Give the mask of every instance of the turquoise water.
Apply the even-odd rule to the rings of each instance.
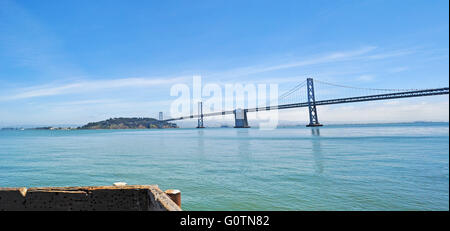
[[[107,185],[123,180],[129,184],[158,184],[161,189],[176,188],[182,191],[183,209],[188,210],[449,210],[449,123],[416,123],[410,124],[367,125],[330,125],[316,130],[304,127],[284,128],[268,131],[253,129],[214,128],[200,129],[53,131],[26,130],[22,131],[0,131],[0,187]]]

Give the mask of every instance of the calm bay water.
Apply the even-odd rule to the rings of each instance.
[[[366,125],[330,125],[317,129],[303,127],[281,128],[271,131],[252,129],[214,128],[200,129],[51,131],[28,130],[24,131],[0,131],[0,187],[65,186],[110,185],[114,182],[124,181],[130,184],[158,184],[161,189],[176,188],[182,191],[183,209],[188,210],[449,210],[449,123],[415,123],[411,124]]]

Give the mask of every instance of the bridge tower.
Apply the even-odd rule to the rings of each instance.
[[[203,112],[202,108],[202,104],[201,100],[198,104],[198,116],[199,114],[198,120],[198,124],[197,128],[204,128],[203,119]]]
[[[234,109],[235,121],[235,127],[233,128],[250,128],[250,126],[248,126],[247,114],[247,110],[243,109],[236,109],[235,111]]]
[[[323,125],[319,123],[318,118],[316,106],[315,101],[314,86],[313,79],[311,78],[307,78],[307,90],[308,102],[309,114],[310,122],[307,126],[306,124],[307,127],[312,127],[323,126]]]
[[[162,128],[163,126],[163,112],[159,112],[157,124],[158,128]]]

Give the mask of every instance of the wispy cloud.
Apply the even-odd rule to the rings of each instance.
[[[396,57],[408,55],[412,54],[417,52],[417,48],[411,48],[409,49],[405,49],[395,50],[387,52],[382,52],[368,56],[369,59],[383,59]]]
[[[230,82],[238,79],[240,82],[245,81],[240,77],[248,75],[281,70],[298,67],[307,67],[322,64],[331,64],[339,62],[360,60],[377,59],[388,59],[394,57],[415,53],[416,49],[406,49],[389,51],[387,52],[383,51],[377,52],[379,50],[374,46],[366,46],[361,48],[352,50],[333,52],[317,56],[306,58],[302,60],[273,65],[263,65],[242,67],[226,71],[222,71],[211,73],[204,77],[205,81],[209,79],[217,83],[221,82],[218,77],[230,76],[225,81]],[[161,78],[126,78],[103,80],[93,80],[74,82],[63,84],[51,84],[35,86],[27,88],[18,89],[8,96],[0,96],[0,101],[23,99],[38,97],[80,93],[94,91],[117,88],[134,87],[145,87],[184,82],[191,80],[192,76],[181,76],[183,77]],[[299,79],[303,80],[306,76],[290,76],[286,77],[280,76],[275,77],[257,78],[259,82],[283,83],[299,81]],[[374,79],[374,75],[363,74],[355,79],[361,81],[370,81]],[[401,68],[393,71],[404,71]],[[250,82],[250,79],[245,80]]]
[[[295,61],[282,64],[272,65],[261,65],[255,66],[243,67],[228,71],[217,73],[212,74],[211,77],[220,76],[228,76],[237,77],[247,75],[267,72],[298,67],[301,67],[334,62],[347,61],[361,56],[375,50],[377,48],[374,46],[368,46],[355,50],[335,52],[314,57],[307,58],[299,61]]]
[[[369,47],[365,47],[357,50],[342,52],[336,52],[319,57],[301,61],[290,63],[272,66],[264,68],[259,69],[255,69],[255,72],[265,72],[270,71],[290,68],[297,67],[306,66],[325,63],[340,61],[346,60],[352,58],[362,55],[374,50],[376,47],[371,46]]]
[[[84,81],[72,83],[61,85],[41,85],[23,89],[19,89],[16,94],[13,94],[9,96],[0,97],[1,101],[32,98],[36,97],[51,96],[67,94],[79,93],[91,91],[95,91],[118,88],[141,87],[157,86],[161,85],[177,83],[184,81],[188,78],[185,77],[177,77],[173,78],[127,78],[108,80],[104,80]]]
[[[362,75],[357,77],[356,80],[366,82],[373,81],[375,77],[376,76],[370,75],[369,75],[365,74],[367,75]]]
[[[408,67],[402,66],[403,67],[398,67],[392,68],[387,71],[390,73],[397,73],[405,71],[409,69]]]

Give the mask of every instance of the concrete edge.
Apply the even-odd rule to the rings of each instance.
[[[13,196],[15,202],[27,201],[27,193],[63,193],[75,195],[76,194],[88,194],[93,191],[98,190],[147,190],[148,201],[155,206],[155,211],[182,211],[180,207],[176,203],[170,199],[170,197],[159,188],[158,185],[126,185],[124,186],[90,186],[68,187],[29,187],[31,188],[21,187],[14,188],[10,187],[0,188],[0,195],[9,194],[8,198],[9,197]]]

